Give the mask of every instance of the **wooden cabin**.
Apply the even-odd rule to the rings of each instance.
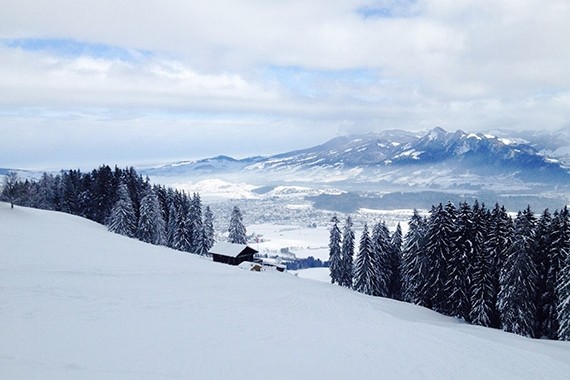
[[[209,251],[213,258],[213,262],[218,262],[236,266],[245,261],[254,262],[254,256],[258,251],[244,244],[237,244],[226,242],[217,242]]]

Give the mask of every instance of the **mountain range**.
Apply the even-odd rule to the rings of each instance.
[[[396,130],[338,137],[318,146],[265,157],[251,157],[242,159],[220,156],[194,161],[180,162],[145,170],[144,173],[152,177],[172,177],[192,180],[209,177],[238,180],[259,185],[278,184],[322,184],[348,190],[416,191],[435,190],[444,190],[464,192],[483,191],[542,193],[570,186],[570,162],[563,148],[570,147],[570,137],[565,135],[567,146],[561,137],[549,141],[544,134],[534,136],[536,142],[522,136],[508,137],[482,133],[448,132],[438,127],[424,134],[418,134]]]

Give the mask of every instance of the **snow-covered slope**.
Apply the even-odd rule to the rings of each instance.
[[[211,262],[198,257],[148,245],[109,233],[103,227],[82,219],[58,213],[19,208],[12,209],[0,202],[0,378],[12,379],[328,379],[567,379],[570,372],[570,343],[532,340],[494,330],[462,324],[425,309],[389,300],[369,297],[334,286],[275,272],[254,273]]]

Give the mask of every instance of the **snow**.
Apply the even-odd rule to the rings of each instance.
[[[474,133],[471,133],[467,135],[467,138],[470,139],[472,138],[478,140],[483,140],[481,139],[483,138],[478,135]]]
[[[103,226],[65,214],[21,208],[10,210],[9,205],[0,202],[0,298],[0,372],[3,379],[268,379],[467,379],[567,379],[570,372],[570,343],[525,338],[490,329],[464,324],[419,307],[385,299],[369,297],[337,286],[304,279],[287,273],[246,271],[161,247],[152,246],[108,232]]]
[[[213,247],[209,251],[209,253],[222,255],[230,257],[235,258],[248,247],[244,244],[237,244],[226,242],[216,242]]]

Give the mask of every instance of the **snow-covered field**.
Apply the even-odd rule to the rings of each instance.
[[[311,256],[318,258],[324,261],[329,259],[328,243],[329,241],[329,230],[325,227],[319,227],[313,228],[290,225],[281,225],[260,224],[247,226],[248,234],[252,234],[261,235],[259,242],[250,244],[262,254],[274,255],[279,254],[281,249],[287,249],[298,258],[305,258]]]
[[[0,378],[6,379],[397,379],[567,379],[570,372],[570,343],[528,339],[494,330],[464,324],[422,308],[390,300],[365,296],[346,289],[277,272],[249,272],[164,248],[151,246],[107,232],[105,227],[65,214],[20,208],[12,209],[0,202]]]

